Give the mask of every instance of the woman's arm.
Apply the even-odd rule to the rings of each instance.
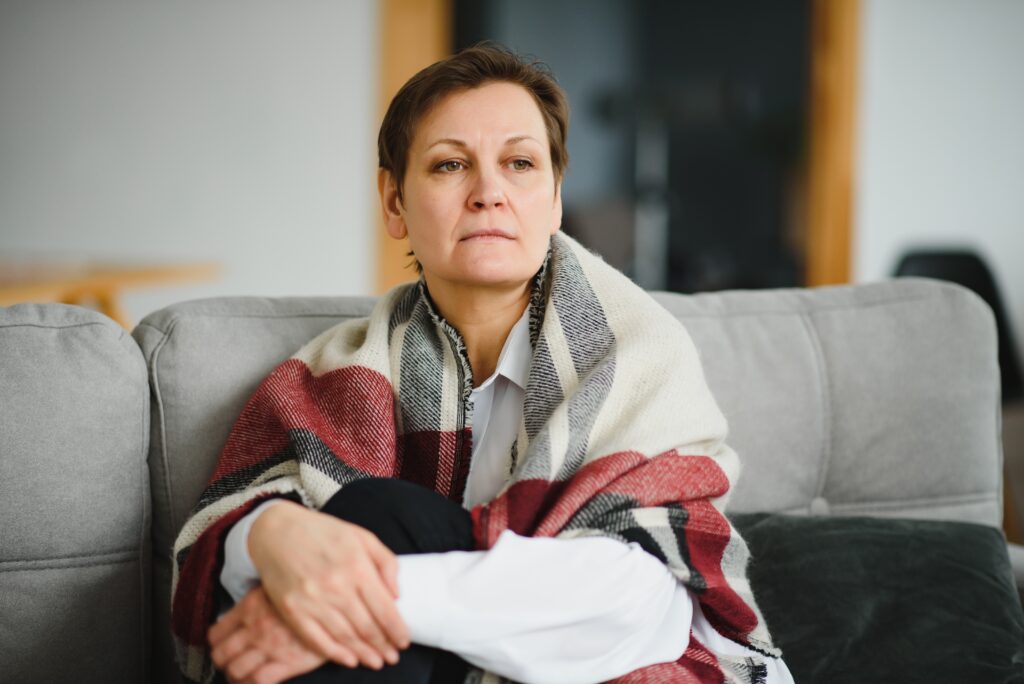
[[[507,531],[490,551],[398,556],[399,609],[413,641],[453,651],[477,666],[520,681],[537,682],[591,682],[609,679],[643,666],[677,659],[687,646],[693,607],[686,591],[658,560],[638,547],[605,538],[585,538],[568,540],[523,538]],[[260,580],[245,551],[244,534],[247,523],[260,512],[255,510],[229,533],[223,582],[230,593],[240,597]]]
[[[375,670],[398,659],[398,651],[409,646],[407,630],[395,605],[398,590],[396,557],[371,533],[360,527],[283,499],[275,505],[257,509],[233,527],[232,532],[247,528],[244,559],[261,582],[268,597],[283,619],[300,638],[324,656],[351,668],[360,663]],[[238,534],[227,547],[227,568],[237,564],[239,552]],[[237,600],[239,586],[226,587]],[[240,581],[244,586],[253,584],[243,577]]]
[[[279,504],[283,500],[274,498],[262,503],[233,525],[225,539],[224,550],[224,563],[220,576],[221,584],[231,597],[235,604],[239,603],[248,592],[260,584],[259,575],[254,566],[248,550],[248,540],[251,529],[256,520],[267,508]]]
[[[657,559],[638,547],[606,538],[553,539],[521,537],[506,531],[490,551],[399,556],[400,611],[408,624],[413,641],[453,651],[475,665],[518,681],[560,683],[605,681],[647,665],[677,660],[687,648],[693,608],[687,592]]]

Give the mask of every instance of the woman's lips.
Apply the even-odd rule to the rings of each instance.
[[[483,241],[510,240],[514,239],[514,236],[507,232],[497,229],[483,229],[471,233],[463,237],[460,241],[478,240]]]

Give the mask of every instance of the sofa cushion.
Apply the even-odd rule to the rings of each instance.
[[[711,390],[730,423],[730,440],[745,468],[728,504],[731,511],[868,515],[961,520],[999,526],[1001,519],[1001,464],[999,438],[999,377],[994,319],[990,309],[971,291],[952,284],[921,279],[901,279],[868,285],[748,292],[727,292],[690,296],[658,294],[661,303],[684,322],[699,350]]]
[[[149,568],[148,391],[145,366],[137,345],[122,328],[98,313],[64,305],[20,305],[0,310],[0,510],[0,676],[6,681],[69,681],[82,682],[143,681],[148,643]]]
[[[759,514],[731,516],[751,548],[750,580],[769,628],[797,682],[1017,682],[1024,678],[1024,616],[1015,587],[1003,537],[992,527],[966,523],[858,517],[807,517]]]

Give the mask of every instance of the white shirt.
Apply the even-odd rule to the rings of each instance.
[[[720,636],[706,621],[697,603],[661,562],[636,545],[605,538],[553,539],[521,537],[507,530],[490,550],[398,556],[399,610],[414,642],[450,650],[475,665],[520,682],[573,684],[605,681],[647,665],[679,659],[688,644],[691,625],[704,644],[719,652],[745,654],[747,649]],[[523,314],[506,339],[494,374],[472,391],[474,436],[471,463],[463,504],[467,509],[497,497],[510,478],[510,451],[520,422],[531,355],[527,312]],[[221,583],[236,602],[260,581],[247,550],[247,535],[255,518],[274,501],[262,504],[235,525],[227,536]],[[782,661],[769,661],[769,684],[790,684],[792,680]]]
[[[528,309],[510,331],[501,351],[493,374],[471,392],[470,400],[473,404],[472,434],[473,438],[472,455],[463,504],[468,509],[491,500],[504,488],[510,477],[510,453],[520,422],[531,360]]]

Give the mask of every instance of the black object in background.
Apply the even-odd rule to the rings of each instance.
[[[992,309],[996,320],[998,343],[998,357],[1000,368],[1003,404],[1024,398],[1024,385],[1014,337],[995,278],[985,262],[978,254],[966,249],[949,249],[945,250],[911,251],[903,256],[896,268],[895,275],[926,277],[954,282],[970,289],[980,296]]]

